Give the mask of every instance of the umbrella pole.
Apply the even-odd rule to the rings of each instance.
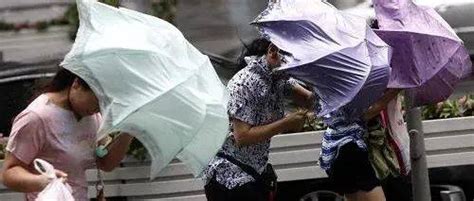
[[[414,107],[414,100],[412,95],[406,90],[405,96],[407,112],[406,116],[407,118],[407,128],[409,132],[410,138],[410,149],[411,171],[411,176],[413,196],[413,201],[431,201],[430,186],[427,164],[423,130],[421,116],[421,111],[419,107]]]

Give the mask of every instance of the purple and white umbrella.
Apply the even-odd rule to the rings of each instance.
[[[291,58],[277,70],[283,71],[296,78],[312,85],[319,98],[320,109],[317,115],[322,116],[348,104],[358,111],[367,109],[367,107],[381,96],[387,85],[390,71],[390,47],[381,40],[367,25],[365,19],[341,12],[328,3],[317,0],[281,0],[276,2],[270,1],[267,9],[260,14],[252,24],[256,25],[262,34],[278,47],[287,52],[291,53]]]
[[[470,60],[468,52],[465,48],[462,40],[456,35],[454,31],[442,17],[431,8],[417,5],[410,0],[373,0],[380,29],[375,32],[388,44],[393,47],[393,53],[391,65],[393,69],[389,85],[390,88],[409,88],[409,92],[413,93],[416,106],[443,101],[451,95],[455,86],[461,79],[471,75],[472,71],[472,64]]]

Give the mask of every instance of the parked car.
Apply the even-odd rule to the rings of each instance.
[[[2,114],[0,117],[0,133],[7,135],[9,134],[12,122],[15,116],[25,108],[36,94],[40,91],[41,86],[47,82],[56,72],[58,60],[53,60],[49,61],[44,61],[33,64],[22,64],[10,62],[8,63],[4,63],[0,62],[0,91],[2,95],[0,98],[0,113]]]
[[[433,8],[453,27],[455,31],[458,35],[464,42],[466,47],[469,51],[472,59],[474,56],[474,0],[415,0],[416,4],[424,6],[428,6]],[[372,0],[363,0],[365,1],[351,8],[343,10],[346,12],[353,14],[358,15],[365,18],[370,22],[375,18],[375,11],[372,4]]]

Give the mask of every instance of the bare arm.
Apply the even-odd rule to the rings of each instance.
[[[38,174],[31,173],[28,169],[28,165],[20,161],[20,160],[10,153],[7,153],[4,162],[1,175],[1,179],[4,185],[13,190],[16,191],[28,193],[31,192],[38,192],[42,190],[46,187],[50,180],[45,176]]]
[[[298,84],[297,84],[293,86],[293,90],[292,97],[293,101],[295,102],[297,106],[305,108],[311,110],[314,108],[315,102],[315,97],[313,93],[302,86]]]
[[[380,111],[381,111],[386,108],[387,104],[393,99],[397,97],[397,96],[401,90],[402,89],[387,89],[383,96],[375,103],[371,106],[370,106],[368,110],[365,114],[363,119],[367,121],[379,115]]]
[[[253,126],[237,119],[232,119],[234,132],[233,133],[236,140],[237,146],[246,146],[258,143],[266,140],[278,134],[283,133],[300,130],[303,126],[306,113],[306,111],[300,111],[291,114],[279,120],[269,124],[261,126]]]
[[[37,192],[45,188],[51,180],[46,176],[40,175],[37,171],[33,169],[31,164],[41,150],[44,145],[45,134],[42,122],[39,116],[34,113],[25,112],[20,114],[15,120],[12,127],[12,132],[10,136],[15,146],[7,152],[5,158],[0,176],[0,178],[4,185],[13,190],[26,193],[31,192]],[[56,177],[68,177],[63,171],[56,170]]]
[[[99,169],[106,171],[111,171],[116,167],[118,166],[125,156],[133,139],[134,138],[130,135],[125,133],[121,133],[117,138],[112,141],[108,148],[108,153],[105,157],[101,158],[99,158],[97,163]]]

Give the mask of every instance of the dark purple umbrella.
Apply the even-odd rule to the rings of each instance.
[[[392,74],[389,85],[390,88],[408,88],[409,92],[413,94],[416,106],[443,101],[451,95],[455,86],[461,79],[470,75],[472,71],[472,64],[470,60],[468,52],[464,47],[462,40],[457,36],[452,28],[432,8],[425,7],[417,5],[410,0],[373,0],[374,2],[378,23],[380,27],[376,32],[382,39],[394,49],[392,59]]]
[[[267,9],[261,13],[253,23],[260,29],[261,33],[282,50],[291,53],[289,61],[277,70],[283,71],[295,78],[303,81],[313,86],[315,92],[319,97],[319,102],[321,110],[317,112],[320,117],[348,104],[353,106],[355,113],[365,110],[372,103],[382,95],[388,81],[390,54],[390,49],[366,24],[364,19],[348,14],[342,13],[328,3],[317,0],[281,0],[276,2],[270,1]],[[361,91],[372,91],[367,93]],[[357,95],[361,93],[365,95]]]

